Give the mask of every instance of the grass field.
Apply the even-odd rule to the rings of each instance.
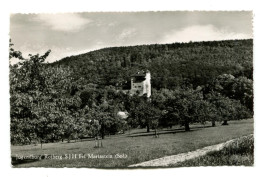
[[[92,141],[87,141],[71,143],[64,142],[43,144],[43,149],[40,148],[40,145],[11,146],[11,154],[14,158],[33,155],[45,157],[45,153],[49,159],[45,159],[34,161],[27,163],[14,164],[14,167],[78,167],[101,168],[123,168],[133,164],[162,157],[191,151],[207,146],[219,143],[253,133],[253,119],[247,119],[249,120],[234,121],[230,121],[228,126],[223,126],[217,125],[217,127],[210,127],[207,124],[205,127],[200,125],[192,125],[190,133],[180,130],[180,127],[173,127],[173,129],[161,131],[160,137],[156,138],[151,134],[146,134],[144,129],[134,130],[125,134],[106,137],[102,140],[103,148],[94,148],[96,142]],[[88,158],[90,154],[104,156],[113,158]],[[145,136],[138,136],[140,135],[147,135]]]
[[[172,165],[169,166],[174,167],[181,167],[202,166],[242,166],[240,165],[247,166],[253,166],[254,162],[254,139],[253,135],[249,135],[251,136],[244,137],[237,140],[224,148],[223,150],[219,151],[214,151],[207,154],[207,155],[196,158]]]

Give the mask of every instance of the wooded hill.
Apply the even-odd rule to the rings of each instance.
[[[108,85],[117,86],[130,87],[130,75],[138,70],[147,69],[151,71],[152,79],[152,87],[156,89],[164,88],[173,89],[179,86],[182,87],[195,87],[211,83],[213,79],[222,74],[231,74],[236,77],[243,76],[253,80],[253,39],[248,39],[246,40],[230,40],[222,41],[200,42],[143,45],[136,46],[116,47],[106,48],[74,56],[67,57],[50,64],[52,66],[69,66],[73,71],[75,79],[84,78],[83,80],[87,83],[97,84],[100,88]]]

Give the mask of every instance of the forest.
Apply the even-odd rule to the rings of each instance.
[[[9,54],[9,59],[19,58],[20,62],[10,66],[10,90],[11,144],[25,144],[51,142],[92,137],[98,137],[105,138],[106,135],[115,134],[133,128],[146,128],[148,133],[151,129],[157,130],[161,128],[168,127],[178,124],[184,127],[185,131],[189,131],[192,123],[204,123],[209,120],[214,127],[216,122],[223,122],[223,125],[228,125],[228,120],[234,120],[252,118],[253,114],[253,40],[236,40],[163,44],[144,45],[136,46],[106,48],[74,56],[67,57],[53,63],[46,63],[45,61],[51,51],[47,51],[44,55],[31,55],[23,59],[21,51],[16,51],[14,46],[10,41]],[[145,95],[141,97],[135,95],[131,96],[122,92],[123,89],[130,89],[130,75],[141,70],[149,70],[151,74],[152,95],[148,100]],[[120,110],[128,113],[128,118],[123,118],[117,114]]]
[[[102,86],[110,85],[115,86],[131,87],[129,83],[130,79],[129,76],[139,70],[149,70],[152,74],[152,87],[158,89],[164,88],[173,89],[185,86],[196,88],[198,86],[207,84],[212,82],[214,78],[222,74],[230,74],[236,77],[243,76],[253,80],[253,40],[250,39],[246,40],[233,40],[221,41],[199,42],[164,44],[145,45],[137,46],[107,48],[75,56],[67,57],[51,64],[53,66],[69,66],[77,79],[82,77],[88,82]]]

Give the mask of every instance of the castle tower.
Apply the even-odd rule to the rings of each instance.
[[[139,93],[137,94],[140,96],[144,95],[142,94],[147,94],[148,99],[151,95],[151,75],[149,71],[140,71],[135,74],[131,76],[131,88],[130,93],[133,94]]]

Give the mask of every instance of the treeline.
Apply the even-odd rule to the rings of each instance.
[[[243,60],[240,55],[238,58],[226,59],[227,72],[221,70],[219,74],[207,76],[203,75],[205,81],[198,85],[199,82],[195,82],[187,75],[190,71],[183,70],[181,77],[162,62],[172,62],[172,59],[159,60],[159,53],[165,54],[178,49],[185,51],[200,48],[205,52],[204,46],[230,48],[232,49],[225,55],[230,56],[235,47],[239,47],[239,53],[252,52],[252,40],[243,40],[239,41],[231,41],[196,43],[162,45],[140,46],[147,50],[143,55],[148,55],[159,46],[157,50],[158,57],[147,64],[137,65],[136,62],[130,62],[131,66],[122,67],[122,63],[115,67],[115,63],[104,59],[114,55],[128,55],[132,53],[132,48],[136,49],[140,47],[126,47],[105,49],[78,56],[67,59],[51,64],[45,64],[45,59],[49,56],[50,50],[43,55],[30,55],[28,59],[24,59],[19,51],[15,51],[10,44],[10,58],[19,58],[20,62],[14,65],[10,65],[10,88],[11,144],[28,144],[36,142],[51,142],[98,136],[102,137],[132,128],[139,127],[156,130],[161,127],[170,127],[177,124],[183,125],[186,131],[190,130],[189,125],[196,122],[203,123],[210,120],[214,127],[216,120],[225,124],[230,120],[251,118],[253,113],[253,84],[251,71],[252,63],[249,59]],[[143,69],[154,65],[154,69],[150,68],[153,80],[152,87],[152,95],[149,100],[146,96],[140,97],[136,95],[131,96],[120,91],[120,83],[124,83],[135,70]],[[166,77],[170,70],[178,79],[174,83]],[[120,110],[128,113],[127,119],[117,114]],[[153,75],[163,78],[157,80],[157,86]],[[241,67],[232,68],[231,65],[241,64]],[[159,83],[165,80],[165,87],[161,87]],[[83,57],[92,55],[92,59]],[[242,65],[248,62],[250,65]],[[220,63],[217,67],[221,68]],[[182,61],[178,60],[176,64]]]
[[[67,66],[71,68],[76,78],[80,78],[83,77],[86,81],[103,87],[108,85],[117,86],[121,86],[124,88],[130,88],[130,80],[129,76],[133,73],[139,70],[150,70],[152,74],[152,87],[158,89],[163,88],[174,89],[177,87],[191,87],[195,88],[198,86],[207,84],[213,81],[213,79],[222,74],[230,74],[236,77],[243,76],[253,80],[253,40],[249,39],[247,40],[231,40],[223,41],[201,42],[180,43],[147,45],[124,47],[119,47],[107,48],[75,56],[67,57],[52,64],[54,66]]]

